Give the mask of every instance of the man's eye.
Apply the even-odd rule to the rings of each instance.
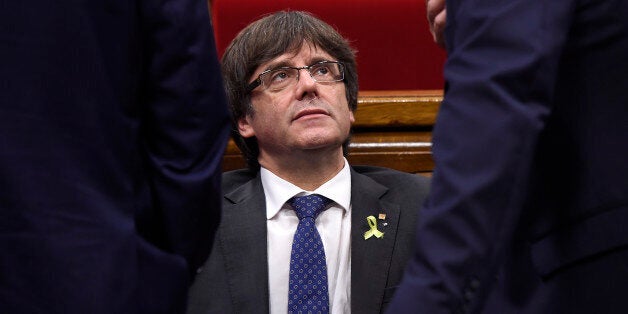
[[[314,68],[312,72],[314,76],[325,76],[329,74],[330,70],[327,66],[321,66]]]
[[[289,78],[290,75],[289,74],[286,70],[278,70],[272,72],[270,78],[270,82],[281,82]]]

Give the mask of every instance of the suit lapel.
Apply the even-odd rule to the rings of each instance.
[[[381,313],[382,304],[385,290],[387,285],[388,275],[396,234],[399,216],[399,205],[382,200],[388,188],[363,175],[356,172],[352,169],[351,175],[352,179],[352,213],[351,221],[352,225],[351,238],[351,309],[352,313]],[[364,233],[370,229],[366,218],[371,215],[376,218],[378,230],[384,232],[384,236],[380,239],[373,236],[366,240],[364,238]],[[379,219],[380,214],[385,214],[385,219]]]
[[[267,232],[265,202],[264,194],[259,175],[257,177],[224,196],[228,201],[223,203],[224,207],[223,211],[221,241],[225,255],[225,262],[228,281],[230,286],[226,287],[232,292],[234,302],[233,307],[235,313],[268,312],[269,307],[267,243]]]

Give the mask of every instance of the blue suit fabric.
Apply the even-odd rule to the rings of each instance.
[[[206,1],[153,1],[131,0],[92,1],[20,1],[0,0],[0,313],[181,313],[185,311],[186,290],[196,269],[208,255],[220,217],[220,165],[229,130],[229,119]]]
[[[628,151],[628,3],[622,0],[519,0],[507,1],[451,0],[446,2],[448,19],[445,34],[448,58],[444,71],[446,81],[445,94],[434,131],[434,157],[436,165],[429,200],[420,215],[415,253],[388,313],[626,313],[625,296],[628,286]]]

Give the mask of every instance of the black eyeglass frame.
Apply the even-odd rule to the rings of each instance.
[[[259,74],[256,80],[248,84],[246,90],[247,94],[253,91],[257,87],[262,85],[262,76],[269,73],[273,71],[284,69],[293,69],[297,70],[297,81],[299,77],[300,70],[308,70],[308,72],[314,81],[319,82],[311,75],[313,74],[309,71],[311,68],[321,64],[329,63],[338,64],[339,66],[342,77],[340,79],[331,81],[323,81],[326,82],[336,82],[343,81],[345,77],[345,65],[341,62],[337,61],[333,61],[323,60],[325,61],[320,61],[312,64],[308,66],[298,67],[285,66],[266,70]]]

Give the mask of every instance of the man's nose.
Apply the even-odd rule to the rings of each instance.
[[[298,99],[300,100],[304,98],[309,94],[316,93],[316,87],[317,83],[316,82],[307,70],[302,68],[303,69],[299,69],[299,74],[297,77],[297,89],[296,91]],[[301,70],[306,70],[305,73],[301,73]]]

